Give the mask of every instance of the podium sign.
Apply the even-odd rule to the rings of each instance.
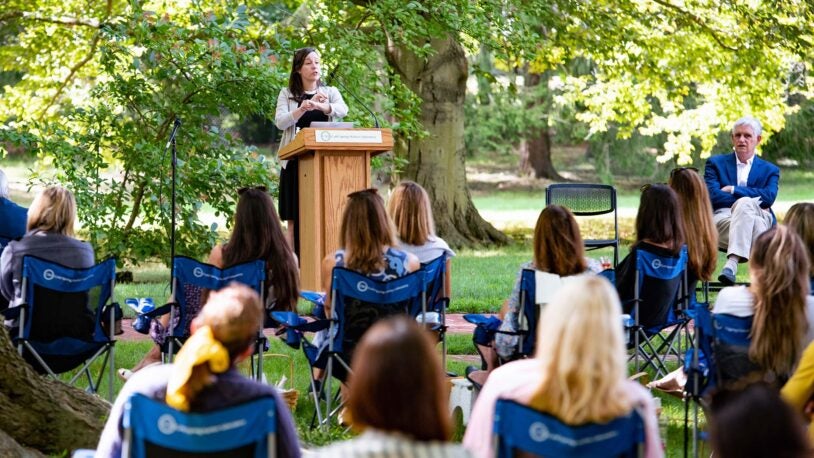
[[[283,160],[299,159],[299,220],[301,289],[322,291],[320,276],[321,260],[340,247],[338,238],[342,215],[348,194],[371,187],[370,158],[376,155],[393,149],[392,131],[387,129],[304,128],[300,130],[294,139],[280,151],[279,156]]]

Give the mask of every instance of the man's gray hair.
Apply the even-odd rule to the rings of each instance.
[[[0,170],[0,198],[8,198],[9,196],[9,190],[8,181],[6,176],[2,170]]]
[[[733,133],[736,128],[740,126],[747,126],[751,128],[755,136],[761,136],[762,132],[762,126],[760,122],[755,118],[746,116],[739,119],[735,122],[732,128],[731,133]]]

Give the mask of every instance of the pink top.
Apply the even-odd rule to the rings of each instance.
[[[532,358],[513,362],[504,365],[492,372],[477,399],[462,444],[477,458],[494,458],[494,452],[492,440],[494,406],[498,398],[513,400],[527,405],[540,381],[541,368],[538,360]],[[644,422],[645,432],[645,458],[663,457],[664,453],[659,434],[655,405],[649,391],[634,381],[625,381],[625,386]]]

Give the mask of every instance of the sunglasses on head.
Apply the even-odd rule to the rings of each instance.
[[[350,198],[361,197],[369,194],[378,195],[378,192],[376,188],[368,188],[368,189],[357,191],[351,193],[346,197]]]
[[[685,170],[689,170],[695,172],[695,173],[699,173],[699,169],[695,167],[677,167],[673,169],[672,169],[670,173],[671,178],[677,173]]]
[[[648,190],[653,186],[657,185],[661,185],[666,186],[666,183],[646,183],[640,187],[640,192],[644,193],[644,192]]]
[[[266,192],[267,190],[266,186],[259,185],[261,186],[256,186],[242,187],[238,189],[238,194],[241,195],[245,193],[246,191],[251,190],[257,190],[261,192]]]

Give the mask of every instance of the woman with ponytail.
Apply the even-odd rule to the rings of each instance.
[[[135,373],[123,387],[115,402],[100,439],[96,453],[97,457],[120,457],[123,436],[122,417],[124,406],[131,395],[138,393],[166,402],[169,406],[181,411],[206,412],[218,410],[268,396],[273,397],[277,407],[277,456],[300,457],[300,451],[295,429],[291,415],[285,403],[272,387],[244,377],[237,372],[235,365],[251,355],[254,341],[263,321],[263,307],[257,294],[246,286],[234,284],[209,295],[208,301],[191,325],[193,334],[177,354],[174,364],[152,366]]]

